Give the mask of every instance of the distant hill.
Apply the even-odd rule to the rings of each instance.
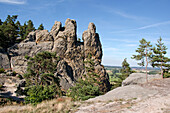
[[[122,67],[120,66],[104,66],[106,70],[109,70],[114,68],[118,68],[118,69]],[[146,68],[144,67],[131,67],[132,69],[139,70],[144,70]],[[146,69],[151,70],[161,70],[158,68],[149,67]]]

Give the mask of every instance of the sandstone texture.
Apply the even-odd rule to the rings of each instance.
[[[109,90],[110,86],[109,79],[105,69],[104,70],[104,66],[101,65],[102,53],[102,46],[100,41],[99,36],[96,32],[96,27],[93,23],[89,23],[88,29],[84,32],[82,36],[83,42],[77,41],[77,24],[75,20],[67,19],[65,23],[65,26],[63,28],[61,22],[56,21],[49,33],[47,30],[37,30],[29,33],[29,34],[25,40],[20,43],[16,44],[8,49],[7,53],[1,52],[0,50],[0,66],[6,69],[10,68],[17,73],[21,74],[21,75],[25,73],[27,68],[27,62],[28,62],[25,56],[33,57],[34,56],[39,52],[47,51],[51,52],[55,52],[61,59],[58,64],[57,66],[57,70],[55,74],[60,77],[60,84],[62,87],[62,89],[66,90],[75,84],[75,83],[78,78],[82,78],[82,75],[85,74],[85,66],[84,62],[86,59],[89,53],[92,54],[92,59],[94,60],[95,64],[95,70],[100,76],[101,82],[102,80],[102,85],[99,87],[105,92]]]
[[[6,52],[2,49],[0,49],[0,68],[10,69],[8,68],[10,68],[10,64],[8,56]]]
[[[138,85],[142,84],[147,83],[146,78],[146,74],[144,73],[133,73],[128,76],[130,77],[128,77],[122,82],[122,86],[131,85]],[[161,79],[161,75],[157,74],[158,75],[149,75],[148,73],[148,81],[152,81],[156,79]]]
[[[119,87],[110,91],[103,95],[87,100],[79,107],[77,112],[76,113],[122,113],[170,113],[170,86],[169,88],[170,82],[170,78],[161,79],[160,80],[158,75],[155,75],[154,80],[153,78],[154,74],[152,76],[148,83],[144,82],[145,83],[137,82],[136,80],[135,84],[130,84],[125,86]],[[134,74],[137,76],[138,74],[141,75],[138,73]],[[146,76],[142,77],[145,78],[145,77]]]

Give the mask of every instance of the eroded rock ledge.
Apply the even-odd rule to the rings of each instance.
[[[20,43],[13,46],[9,48],[7,53],[9,57],[5,57],[6,52],[0,53],[0,57],[2,56],[1,62],[9,62],[9,66],[8,63],[0,63],[0,67],[2,67],[6,69],[8,68],[12,68],[12,70],[20,74],[24,74],[26,72],[27,64],[27,60],[25,59],[25,55],[31,56],[32,57],[38,53],[43,51],[56,52],[58,57],[59,55],[62,60],[58,63],[58,64],[56,73],[60,75],[60,83],[63,89],[65,89],[65,90],[74,85],[75,81],[82,76],[85,72],[84,61],[87,57],[88,54],[91,53],[95,63],[95,71],[100,75],[102,83],[104,83],[99,87],[105,92],[110,89],[108,88],[110,87],[109,80],[108,76],[104,68],[105,67],[101,65],[102,53],[102,46],[100,42],[99,36],[96,32],[96,27],[93,23],[89,23],[88,29],[84,32],[82,36],[83,42],[77,41],[77,35],[76,33],[77,29],[77,25],[75,20],[67,19],[65,23],[65,26],[63,28],[61,22],[56,21],[49,33],[47,30],[37,30],[29,33],[29,34],[25,40]],[[5,66],[2,65],[4,64]]]

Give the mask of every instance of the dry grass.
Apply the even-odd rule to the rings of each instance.
[[[31,113],[29,112],[34,113],[74,113],[76,111],[77,107],[81,106],[80,105],[80,102],[75,102],[70,99],[72,98],[65,97],[61,97],[63,98],[54,99],[49,101],[45,101],[41,103],[36,106],[29,105],[21,106],[6,106],[2,108],[0,108],[0,113]]]

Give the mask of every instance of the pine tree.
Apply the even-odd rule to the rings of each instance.
[[[25,90],[26,94],[26,98],[25,99],[26,103],[31,103],[36,104],[44,100],[46,100],[51,99],[56,97],[56,95],[61,96],[62,94],[62,93],[59,82],[59,77],[54,75],[55,71],[56,73],[56,68],[59,61],[60,60],[58,56],[57,58],[55,53],[45,52],[47,51],[39,53],[32,58],[29,58],[29,56],[25,56],[26,59],[29,59],[27,70],[27,72],[24,76],[24,77],[26,81],[26,86],[27,86]]]
[[[36,30],[35,29],[33,22],[30,20],[27,22],[26,35],[26,36],[32,31]]]
[[[1,21],[0,30],[1,34],[0,35],[2,36],[1,38],[2,42],[0,43],[4,43],[0,45],[3,47],[6,51],[6,49],[14,44],[15,44],[16,39],[18,36],[18,28],[16,24],[15,25],[16,18],[17,20],[17,15],[13,15],[13,16],[8,15],[7,19],[2,23]]]
[[[2,22],[0,18],[0,24],[1,26],[3,22]]]
[[[27,26],[26,21],[22,27],[21,25],[20,31],[20,35],[22,39],[26,39],[27,35],[26,33],[27,29]]]
[[[138,63],[138,65],[143,66],[145,66],[146,76],[146,81],[148,82],[147,72],[147,68],[151,58],[152,53],[151,50],[152,44],[151,46],[150,42],[147,42],[144,38],[141,40],[140,41],[139,49],[138,47],[136,51],[138,54],[139,55],[134,55],[133,54],[132,59],[139,60],[142,62],[140,63]]]
[[[44,28],[43,24],[40,24],[38,28],[38,30],[44,30]]]
[[[123,80],[128,77],[131,73],[131,69],[128,62],[127,63],[127,59],[126,57],[122,63],[122,69],[120,71],[122,74],[122,80]]]
[[[27,84],[30,84],[47,85],[51,84],[51,82],[55,82],[55,80],[52,79],[55,79],[54,75],[53,75],[56,70],[56,67],[58,63],[59,59],[60,58],[55,56],[57,55],[55,53],[51,53],[46,51],[39,53],[35,56],[32,58],[27,57],[29,56],[25,56],[26,59],[29,59],[27,70],[27,74],[26,72],[25,77],[28,81]],[[58,79],[57,77],[56,81],[57,79]]]
[[[161,36],[157,41],[156,47],[153,47],[153,54],[152,61],[152,65],[153,67],[157,66],[155,67],[160,67],[161,69],[161,74],[163,80],[163,68],[167,66],[168,65],[167,62],[169,61],[168,57],[165,57],[166,53],[167,53],[166,50],[168,49],[164,44],[162,41],[162,40]]]

